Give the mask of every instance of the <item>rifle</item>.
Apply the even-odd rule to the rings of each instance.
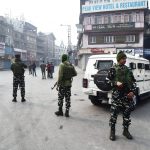
[[[57,85],[57,82],[56,81],[53,87],[51,87],[52,91]],[[56,89],[57,89],[57,88],[56,87]]]

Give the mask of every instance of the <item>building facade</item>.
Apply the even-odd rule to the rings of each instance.
[[[149,16],[148,8],[148,4],[147,0],[128,0],[124,1],[120,0],[80,0],[80,13],[79,24],[81,24],[83,28],[83,32],[79,34],[78,39],[78,58],[79,60],[78,65],[85,71],[86,64],[89,56],[97,54],[116,53],[120,50],[126,51],[126,52],[135,54],[139,54],[143,56],[144,52],[145,40],[146,33],[148,29],[145,24],[149,21],[149,17],[146,21],[146,16]],[[149,37],[149,34],[146,35]]]
[[[20,54],[21,55],[21,59],[28,64],[35,62],[36,62],[37,65],[41,64],[39,63],[44,60],[45,62],[52,61],[55,59],[55,41],[56,39],[53,33],[46,34],[42,33],[37,33],[37,27],[29,23],[22,20],[16,19],[14,19],[7,17],[0,16],[0,69],[9,69],[11,64],[14,59],[14,55],[16,54]]]

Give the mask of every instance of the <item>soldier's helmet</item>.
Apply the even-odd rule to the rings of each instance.
[[[16,54],[15,57],[16,59],[20,59],[20,54]]]
[[[126,54],[122,51],[120,51],[117,55],[116,60],[117,58],[118,63],[122,58],[127,58]]]
[[[62,62],[69,60],[68,59],[68,55],[67,54],[63,54],[62,57]]]

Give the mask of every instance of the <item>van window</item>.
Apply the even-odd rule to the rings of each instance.
[[[145,70],[150,70],[150,64],[145,64]]]
[[[105,60],[107,61],[103,60],[98,60],[97,67],[98,70],[109,69],[112,67],[113,63],[113,61],[111,60]]]

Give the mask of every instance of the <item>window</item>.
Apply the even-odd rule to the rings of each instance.
[[[105,61],[99,60],[97,64],[97,68],[98,70],[109,69],[112,67],[113,63],[113,61],[109,60],[105,60],[107,61],[103,60]]]
[[[138,63],[138,69],[144,69],[145,67],[146,66],[142,63]]]
[[[96,43],[96,36],[91,36],[90,41],[90,43]]]
[[[104,16],[104,24],[108,24],[109,20],[108,21],[108,16]]]
[[[91,24],[95,24],[95,16],[91,16]]]
[[[85,17],[84,20],[84,25],[88,25],[91,24],[91,17]]]
[[[96,16],[96,24],[102,24],[102,17],[100,16]]]
[[[115,41],[115,37],[113,36],[104,36],[104,43],[114,43]]]
[[[104,16],[104,24],[112,23],[112,16],[110,15],[106,16]]]
[[[135,42],[135,35],[127,35],[126,38],[126,42]]]
[[[129,14],[129,22],[133,22],[133,15],[131,14]]]
[[[132,62],[129,64],[131,69],[136,69],[136,64]]]
[[[124,16],[124,22],[129,22],[129,16],[130,15],[126,14]]]
[[[121,23],[121,14],[116,14],[114,17],[114,23]]]
[[[145,70],[150,70],[150,64],[145,64]]]
[[[138,12],[136,12],[136,22],[140,22],[140,13]]]

